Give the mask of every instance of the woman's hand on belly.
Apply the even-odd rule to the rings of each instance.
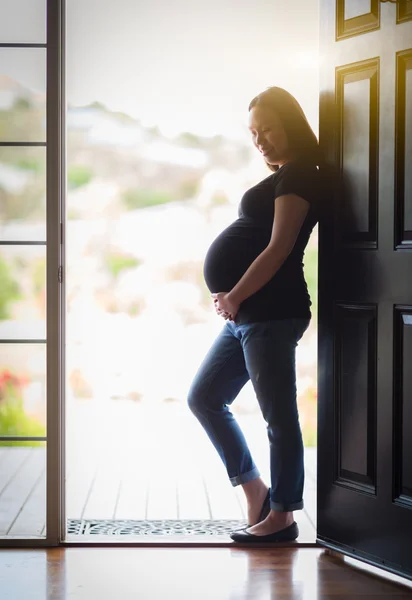
[[[214,301],[215,307],[217,314],[221,316],[226,319],[234,320],[237,314],[239,309],[239,305],[231,300],[229,296],[228,292],[221,292],[212,294]]]

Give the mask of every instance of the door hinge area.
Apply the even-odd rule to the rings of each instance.
[[[62,283],[63,279],[63,268],[64,267],[60,266],[58,268],[58,279],[59,283]]]

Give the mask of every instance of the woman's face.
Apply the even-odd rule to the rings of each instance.
[[[252,135],[252,139],[255,146],[261,153],[268,164],[282,166],[289,158],[289,152],[287,136],[280,119],[274,111],[264,106],[257,105],[249,111],[249,129]]]

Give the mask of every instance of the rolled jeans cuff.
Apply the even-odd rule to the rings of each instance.
[[[302,510],[304,506],[304,505],[303,501],[297,503],[291,504],[275,503],[277,502],[270,501],[270,508],[275,511],[284,512],[292,512],[298,510]]]
[[[246,473],[233,477],[230,478],[230,482],[232,483],[232,486],[237,486],[241,484],[246,483],[260,477],[260,473],[258,469],[254,467],[254,469]]]

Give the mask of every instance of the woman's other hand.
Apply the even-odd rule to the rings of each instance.
[[[228,320],[234,321],[235,318],[239,309],[239,305],[238,305],[230,298],[230,294],[227,292],[220,292],[218,293],[212,294],[214,301],[215,309],[218,315],[222,316],[225,320],[230,319]]]

